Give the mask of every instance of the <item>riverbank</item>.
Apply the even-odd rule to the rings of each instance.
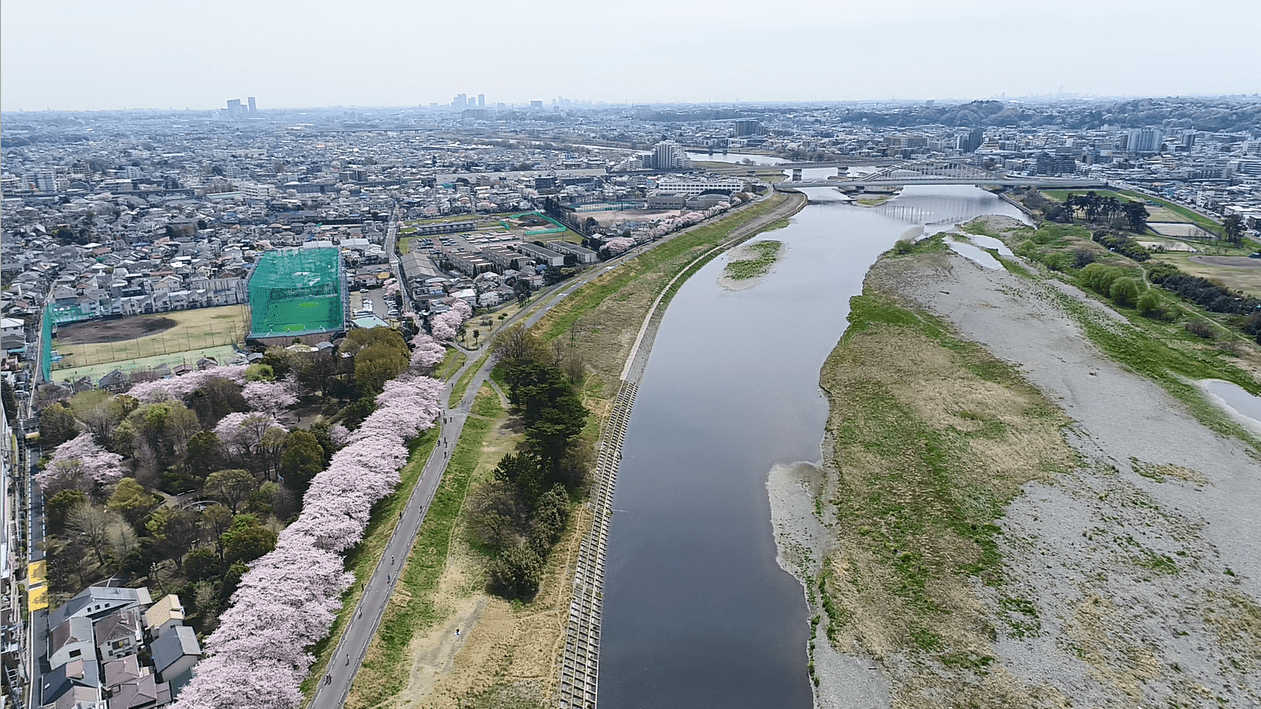
[[[1090,339],[1095,327],[1122,333],[1141,349],[1151,335],[1071,286],[1048,278],[1036,265],[1004,257],[1011,270],[986,269],[950,251],[941,236],[920,241],[906,256],[888,255],[872,267],[850,316],[851,324],[819,376],[831,406],[821,469],[799,465],[773,470],[767,481],[781,564],[802,579],[817,623],[811,654],[817,706],[974,706],[983,707],[1247,704],[1261,702],[1261,531],[1249,523],[1261,499],[1256,450],[1242,440],[1209,430],[1193,406],[1105,355]]]
[[[484,558],[467,544],[462,513],[446,528],[445,554],[435,547],[408,563],[425,567],[425,577],[399,594],[392,602],[422,620],[404,637],[377,638],[350,698],[349,707],[385,707],[532,706],[554,702],[561,670],[566,630],[580,548],[595,519],[593,504],[576,507],[564,537],[548,560],[539,592],[530,603],[509,603],[484,592]],[[619,278],[621,268],[610,271],[572,293],[539,322],[535,332],[555,332],[561,339],[572,331],[556,324],[569,319],[583,329],[597,317],[590,336],[592,349],[604,343],[624,343],[623,358],[636,351],[644,361],[651,345],[651,332],[637,341],[635,336],[655,304],[658,318],[674,289],[686,279],[698,259],[707,261],[723,252],[727,245],[748,238],[770,224],[788,217],[804,204],[804,198],[783,196],[743,207],[728,217],[687,230],[628,260],[637,278]],[[462,484],[470,487],[491,474],[500,457],[521,442],[521,432],[486,402],[490,388],[483,388],[479,394],[471,421],[481,412],[493,424],[473,450],[458,452],[468,459]],[[603,369],[594,365],[583,403],[598,414],[595,419],[608,428],[607,415],[616,392],[604,383],[617,382],[624,362],[611,362]],[[640,285],[640,278],[656,285],[643,298],[622,288]],[[455,386],[461,394],[471,375]],[[508,408],[500,393],[499,407]]]

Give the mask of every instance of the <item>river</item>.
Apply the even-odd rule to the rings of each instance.
[[[828,410],[818,383],[820,367],[845,329],[849,298],[861,292],[864,274],[877,257],[916,224],[931,233],[980,214],[999,213],[1020,218],[1019,211],[993,195],[972,187],[909,187],[896,199],[874,209],[849,205],[834,190],[810,190],[811,202],[786,228],[758,237],[784,241],[779,262],[764,280],[746,291],[727,291],[717,283],[727,259],[715,259],[687,281],[673,299],[661,323],[633,408],[618,478],[606,567],[598,703],[604,709],[696,706],[808,708],[813,702],[807,671],[808,613],[801,584],[777,565],[766,487],[767,472],[777,463],[817,461]]]

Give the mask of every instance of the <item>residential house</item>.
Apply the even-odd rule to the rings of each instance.
[[[94,630],[95,645],[102,660],[106,661],[133,654],[143,645],[144,638],[140,611],[135,608],[123,608],[96,622]]]
[[[185,618],[185,611],[177,595],[170,594],[157,601],[145,612],[144,617],[145,626],[151,636],[157,637],[174,627],[182,625]]]
[[[193,630],[187,626],[178,625],[165,632],[151,642],[150,647],[155,667],[165,682],[169,683],[173,696],[178,696],[179,691],[191,680],[193,667],[201,657],[202,652]]]
[[[76,659],[86,659],[94,664],[96,657],[93,642],[93,625],[91,620],[85,617],[69,617],[53,628],[49,636],[48,660],[50,667],[56,668]]]

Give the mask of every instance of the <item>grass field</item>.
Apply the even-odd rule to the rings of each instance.
[[[168,357],[182,353],[243,343],[246,329],[245,309],[238,305],[162,313],[93,323],[96,329],[107,333],[112,328],[127,331],[135,330],[136,321],[159,318],[166,318],[176,323],[168,329],[140,337],[114,342],[97,342],[78,344],[64,344],[54,339],[52,347],[64,357],[59,364],[62,369],[121,363],[139,359]],[[73,326],[64,326],[65,331]]]
[[[1111,196],[1123,201],[1132,200],[1148,203],[1148,209],[1150,214],[1149,221],[1162,222],[1178,222],[1195,224],[1215,234],[1220,234],[1221,223],[1163,199],[1127,190],[1092,190],[1102,197]],[[1084,190],[1044,190],[1040,193],[1048,199],[1063,201],[1068,194],[1085,194]]]
[[[434,593],[445,566],[452,543],[452,534],[470,481],[481,460],[483,443],[496,422],[505,415],[495,395],[488,388],[478,393],[477,409],[491,416],[474,415],[469,417],[423,522],[399,580],[399,584],[386,609],[381,624],[352,687],[349,706],[370,707],[395,694],[406,685],[410,661],[407,649],[415,633],[428,628],[438,617],[438,610],[434,606]],[[424,459],[413,458],[416,464],[423,469]]]
[[[181,363],[194,367],[198,360],[204,357],[212,357],[222,364],[231,361],[237,350],[231,345],[222,345],[213,347],[199,348],[179,352],[112,362],[57,368],[57,365],[63,364],[66,360],[56,363],[51,372],[51,380],[59,382],[67,380],[73,381],[85,376],[96,380],[117,368],[127,373],[152,369],[164,364],[172,367]]]
[[[1153,255],[1153,260],[1175,264],[1185,274],[1206,278],[1215,281],[1232,290],[1237,290],[1254,297],[1261,297],[1261,269],[1248,269],[1199,263],[1192,259],[1193,254],[1164,252]]]

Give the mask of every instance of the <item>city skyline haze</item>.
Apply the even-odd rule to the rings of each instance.
[[[214,109],[232,98],[258,97],[259,109],[336,106],[409,106],[450,103],[455,94],[484,95],[489,106],[563,97],[599,103],[669,103],[960,99],[1068,94],[1111,96],[1251,94],[1261,90],[1261,50],[1242,36],[1244,28],[1261,24],[1261,4],[1234,0],[1088,2],[1039,0],[1016,4],[987,0],[892,0],[879,4],[785,2],[775,5],[738,0],[718,4],[645,0],[630,13],[611,5],[549,0],[528,4],[490,0],[476,7],[380,0],[352,5],[331,2],[149,1],[45,3],[13,0],[0,6],[0,106],[5,110]]]

